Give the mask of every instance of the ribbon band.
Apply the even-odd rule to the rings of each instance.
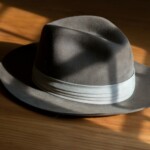
[[[129,98],[130,98],[134,91],[135,87],[135,74],[132,75],[132,77],[125,81],[117,84],[109,85],[96,86],[86,85],[77,84],[71,83],[56,79],[46,75],[40,71],[34,66],[33,69],[33,74],[32,78],[34,83],[41,89],[51,94],[64,99],[79,102],[93,104],[111,104],[121,102],[126,100]]]

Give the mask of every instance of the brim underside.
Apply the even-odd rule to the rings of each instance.
[[[119,103],[103,105],[88,104],[84,103],[76,102],[71,101],[54,96],[37,88],[32,82],[31,78],[32,72],[33,60],[34,60],[37,47],[36,44],[31,44],[29,45],[20,47],[14,50],[7,55],[0,64],[0,75],[1,81],[7,90],[13,95],[20,100],[34,107],[48,111],[53,112],[60,113],[64,115],[92,116],[101,116],[121,114],[129,113],[138,111],[148,107],[150,107],[150,68],[135,62],[136,82],[136,86],[135,91],[131,98]]]

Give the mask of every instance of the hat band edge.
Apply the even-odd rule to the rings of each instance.
[[[39,70],[36,66],[33,66],[32,79],[35,85],[36,85],[41,89],[48,93],[53,95],[67,100],[85,103],[94,104],[112,104],[121,102],[126,100],[131,97],[134,92],[135,86],[135,73],[127,80],[123,82],[115,84],[109,85],[93,86],[76,84],[67,82],[60,80],[54,78],[46,75]]]

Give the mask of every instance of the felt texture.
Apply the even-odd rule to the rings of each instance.
[[[46,25],[45,26],[42,32],[35,63],[36,67],[42,72],[54,78],[65,81],[78,84],[93,85],[106,85],[119,83],[124,81],[130,78],[133,74],[134,69],[133,66],[133,59],[130,45],[128,40],[118,27],[117,27],[109,21],[105,19],[100,17],[88,16],[76,16],[58,20]]]

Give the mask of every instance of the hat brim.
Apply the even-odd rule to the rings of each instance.
[[[37,44],[28,44],[30,45],[23,46],[14,50],[5,56],[0,65],[0,75],[1,81],[6,89],[13,95],[20,100],[34,107],[52,112],[60,113],[63,114],[68,115],[91,116],[104,116],[109,115],[124,114],[138,111],[150,106],[150,68],[144,65],[135,62],[136,83],[136,87],[132,97],[122,102],[113,104],[101,105],[89,104],[71,101],[57,97],[46,92],[41,90],[33,84],[31,79],[32,73],[32,68],[34,61],[36,51],[37,47]]]

